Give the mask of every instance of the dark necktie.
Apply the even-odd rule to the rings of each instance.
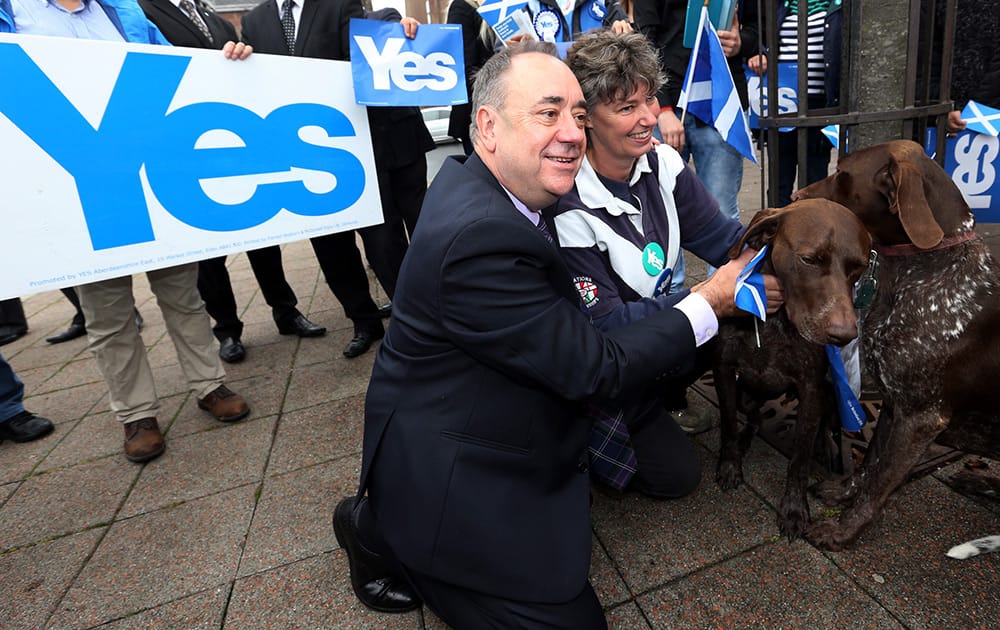
[[[203,35],[207,38],[210,43],[214,43],[214,40],[205,22],[197,10],[192,0],[179,0],[179,9],[192,21]]]
[[[544,217],[540,213],[538,216],[539,220],[536,226],[537,228],[550,243],[554,243],[554,239],[551,233],[548,228],[547,224]]]
[[[292,8],[293,4],[292,0],[284,0],[282,7],[282,11],[281,22],[289,54],[294,54],[295,44],[295,21],[292,12]]]

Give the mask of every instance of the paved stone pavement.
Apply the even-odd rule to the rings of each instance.
[[[304,313],[330,330],[326,337],[302,340],[278,335],[242,254],[229,261],[246,328],[247,361],[227,368],[230,385],[250,400],[254,411],[247,420],[231,425],[218,424],[199,409],[185,388],[172,346],[143,275],[136,278],[136,296],[146,323],[142,333],[154,367],[168,444],[165,455],[142,466],[126,461],[121,451],[122,431],[108,410],[106,392],[83,339],[52,347],[43,338],[67,326],[72,308],[57,291],[25,298],[30,334],[2,349],[26,384],[28,408],[57,422],[54,435],[29,444],[0,443],[0,628],[442,628],[427,610],[394,617],[369,611],[357,603],[348,585],[346,556],[337,546],[329,520],[337,499],[355,490],[360,461],[363,399],[375,352],[351,361],[340,356],[352,330],[323,281],[307,244],[284,246],[285,265]],[[697,437],[703,458],[703,482],[694,496],[671,502],[594,492],[592,580],[613,628],[994,628],[1000,618],[1000,553],[959,562],[943,555],[952,544],[1000,531],[1000,507],[956,494],[943,481],[962,467],[962,461],[908,484],[890,503],[882,520],[850,552],[824,553],[801,541],[790,543],[778,538],[774,510],[782,491],[786,460],[764,442],[755,439],[745,465],[747,484],[723,494],[713,481],[718,432]],[[743,208],[755,208],[754,175],[751,171]],[[693,406],[707,405],[704,398],[691,394]]]

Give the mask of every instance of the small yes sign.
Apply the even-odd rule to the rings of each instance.
[[[461,26],[455,25],[420,25],[414,39],[406,39],[401,24],[381,21],[352,19],[350,28],[351,60],[356,102],[360,105],[377,106],[409,106],[462,104],[467,101]]]

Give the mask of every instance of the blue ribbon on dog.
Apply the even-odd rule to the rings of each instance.
[[[860,431],[866,422],[866,415],[850,386],[839,347],[828,343],[825,348],[830,365],[830,372],[841,422],[844,429],[853,432]]]

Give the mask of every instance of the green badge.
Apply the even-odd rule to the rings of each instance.
[[[662,248],[657,242],[650,242],[644,249],[642,253],[642,263],[645,271],[651,276],[657,276],[662,272],[665,267],[665,256]]]

